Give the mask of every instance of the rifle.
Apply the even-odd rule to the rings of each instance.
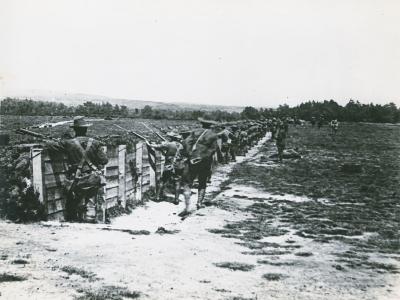
[[[112,124],[115,126],[125,131],[134,135],[140,139],[144,140],[147,143],[145,144],[150,144],[146,138],[138,133],[134,132],[136,131],[130,130],[129,130],[120,126],[116,124]]]
[[[59,139],[51,137],[46,136],[42,134],[28,130],[23,128],[20,128],[15,130],[15,131],[17,134],[28,135],[33,136],[33,137],[45,140],[49,140],[58,141]]]
[[[146,124],[142,122],[141,122],[143,125],[153,133],[158,136],[158,137],[164,141],[166,141],[168,140],[161,135],[152,129]]]

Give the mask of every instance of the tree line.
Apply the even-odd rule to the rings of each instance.
[[[6,98],[1,101],[0,114],[5,115],[33,115],[74,116],[79,115],[105,117],[125,117],[134,118],[167,119],[192,120],[202,117],[219,121],[231,121],[243,119],[254,119],[278,117],[290,117],[309,121],[314,118],[317,119],[322,118],[326,120],[336,119],[340,121],[355,122],[396,123],[400,122],[400,109],[393,103],[383,105],[370,103],[371,104],[363,104],[358,101],[351,100],[343,107],[333,100],[326,100],[322,102],[312,101],[305,102],[293,107],[286,105],[281,105],[277,108],[257,108],[250,106],[245,107],[241,113],[218,110],[213,111],[195,110],[175,110],[159,109],[146,105],[143,109],[133,108],[129,108],[124,105],[113,105],[108,102],[96,103],[89,101],[77,106],[68,106],[62,103],[40,101],[36,101],[29,99],[22,100],[10,98]]]

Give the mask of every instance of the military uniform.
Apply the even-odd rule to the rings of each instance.
[[[330,123],[331,131],[333,136],[337,136],[336,135],[338,128],[339,123],[338,122],[335,118],[333,121],[332,119]]]
[[[173,140],[168,142],[164,142],[158,145],[156,144],[150,144],[150,146],[157,150],[161,151],[165,159],[164,167],[159,186],[157,193],[157,199],[160,200],[163,196],[164,188],[167,183],[172,179],[174,183],[175,187],[175,196],[174,203],[179,204],[180,185],[182,178],[183,172],[185,165],[185,159],[182,154],[183,149],[183,145],[179,141],[182,137],[178,134],[171,132],[166,135]]]
[[[233,134],[227,129],[225,127],[225,129],[218,133],[217,134],[221,141],[222,163],[228,163],[229,161],[229,156],[231,151]]]
[[[237,126],[236,125],[232,125],[231,128],[232,135],[231,136],[231,141],[230,154],[232,161],[236,162],[236,157],[239,145],[240,134]]]
[[[244,155],[247,153],[248,149],[248,134],[246,130],[244,125],[243,125],[240,130],[239,133],[239,151],[240,155]]]
[[[84,135],[62,140],[58,142],[54,141],[50,141],[46,145],[47,150],[52,151],[61,152],[66,156],[68,164],[67,181],[65,186],[65,190],[67,198],[66,207],[66,218],[70,220],[94,220],[96,215],[97,197],[100,189],[105,183],[101,170],[108,161],[106,154],[102,150],[100,143],[96,140]],[[91,126],[91,124],[86,123],[83,117],[75,117],[74,123],[71,127],[78,131]]]
[[[199,118],[199,120],[203,125],[203,129],[193,131],[183,142],[183,152],[187,159],[187,162],[183,174],[184,191],[186,208],[180,215],[184,215],[188,213],[190,202],[191,189],[194,179],[198,178],[198,198],[197,207],[200,208],[204,199],[207,181],[211,173],[212,161],[213,161],[212,157],[217,150],[218,145],[217,143],[218,135],[211,129],[211,125],[216,124],[216,122],[206,120]]]
[[[276,139],[276,144],[278,151],[278,157],[281,162],[283,158],[283,152],[286,146],[286,131],[284,127],[285,126],[281,126],[278,131]]]

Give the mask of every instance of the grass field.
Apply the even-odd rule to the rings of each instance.
[[[400,155],[400,126],[380,124],[342,124],[335,139],[330,136],[329,128],[295,127],[290,128],[287,147],[299,149],[302,159],[286,159],[281,164],[268,157],[276,151],[274,143],[266,143],[257,157],[250,163],[238,164],[233,170],[229,184],[253,187],[261,191],[269,193],[273,196],[267,202],[259,201],[243,210],[253,213],[253,218],[240,222],[226,225],[224,234],[228,237],[241,239],[251,250],[248,254],[265,255],[281,255],[294,248],[289,244],[283,253],[280,248],[269,253],[262,249],[273,245],[260,243],[261,238],[282,235],[292,230],[299,236],[319,243],[342,242],[351,248],[348,252],[334,254],[338,269],[345,267],[375,269],[381,272],[399,272],[394,265],[369,260],[369,254],[380,253],[388,256],[400,254]],[[279,227],[270,223],[273,218],[279,218]]]

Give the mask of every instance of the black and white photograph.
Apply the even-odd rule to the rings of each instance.
[[[400,300],[400,0],[0,0],[0,300],[342,300]]]

